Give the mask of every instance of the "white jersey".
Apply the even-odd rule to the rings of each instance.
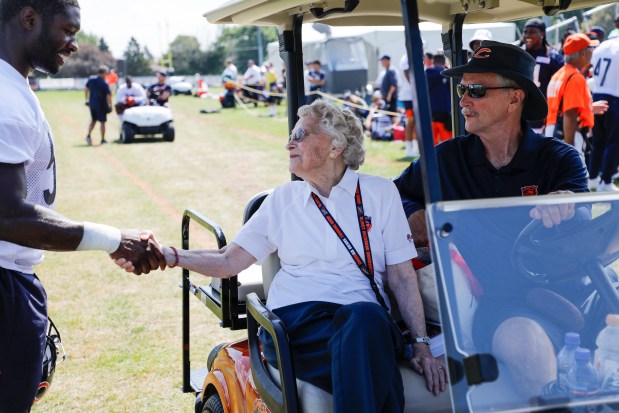
[[[117,92],[116,99],[118,103],[125,103],[125,100],[129,97],[133,97],[137,105],[143,104],[146,99],[146,93],[143,87],[139,83],[132,82],[131,87],[127,87],[127,84],[125,83],[118,88]]]
[[[222,77],[228,77],[233,80],[238,76],[238,71],[235,65],[231,63],[231,64],[227,66],[224,70],[222,74]]]
[[[398,99],[401,101],[412,101],[412,90],[411,83],[405,78],[404,72],[410,71],[409,70],[408,56],[405,53],[400,60],[400,69],[398,72]]]
[[[262,75],[259,68],[255,65],[252,66],[248,68],[244,74],[244,79],[246,84],[249,85],[255,85],[260,83],[262,78]]]
[[[619,97],[619,67],[619,38],[614,38],[603,42],[594,50],[591,62],[593,69],[593,76],[595,85],[593,89],[596,94],[606,94]]]
[[[49,208],[54,208],[56,195],[56,168],[53,139],[50,128],[37,98],[30,88],[26,79],[9,64],[0,59],[0,83],[2,87],[2,99],[0,99],[0,163],[13,164],[24,164],[26,177],[27,189],[26,202]],[[27,273],[34,273],[33,266],[43,262],[43,251],[25,247],[0,240],[0,267]]]

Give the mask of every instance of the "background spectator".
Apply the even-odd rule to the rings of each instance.
[[[607,101],[608,111],[603,114],[595,114],[594,119],[592,150],[591,157],[588,164],[590,177],[593,181],[589,185],[594,187],[599,183],[597,190],[603,190],[618,191],[617,187],[613,183],[613,177],[617,172],[619,164],[619,78],[617,74],[619,67],[619,39],[611,39],[599,45],[593,53],[591,62],[594,68],[593,74],[594,88],[593,101]],[[598,175],[601,179],[598,182]]]
[[[168,100],[171,95],[172,91],[171,87],[166,83],[167,75],[165,72],[159,71],[157,74],[157,83],[153,84],[148,87],[147,94],[148,99],[155,102],[157,105],[164,106],[168,106]]]
[[[87,137],[85,138],[88,145],[92,145],[91,133],[98,121],[100,124],[101,140],[101,144],[108,143],[105,139],[107,113],[111,113],[111,93],[109,85],[106,83],[105,78],[108,72],[107,67],[103,66],[98,69],[98,75],[90,77],[85,86],[85,94],[86,104],[90,109],[91,121],[88,127]]]
[[[476,52],[479,48],[482,40],[492,40],[492,34],[489,30],[485,29],[477,29],[469,41],[469,51]]]
[[[386,111],[397,112],[398,88],[397,73],[391,66],[391,59],[389,55],[385,55],[380,58],[381,65],[384,69],[381,82],[380,89],[382,97],[386,105]]]
[[[432,121],[434,141],[435,145],[445,140],[452,139],[451,102],[450,79],[441,74],[445,69],[446,59],[444,54],[436,53],[433,58],[433,65],[425,70],[428,86],[432,116]]]
[[[418,145],[415,128],[415,119],[413,111],[412,90],[410,79],[410,69],[407,54],[404,54],[400,60],[401,80],[399,83],[399,98],[404,107],[405,113],[405,118],[406,122],[404,131],[405,139],[405,157],[417,157],[420,155]]]
[[[309,88],[310,94],[306,98],[306,104],[310,104],[321,97],[317,94],[311,94],[311,92],[324,91],[324,86],[326,82],[326,76],[325,72],[321,68],[321,63],[318,59],[310,63],[310,68],[308,74],[308,78]]]
[[[540,18],[534,18],[528,20],[525,24],[522,41],[522,48],[526,50],[536,61],[536,65],[534,73],[534,82],[540,89],[545,97],[547,95],[547,88],[551,78],[565,63],[564,58],[549,45],[546,38],[546,25]],[[544,129],[544,120],[538,121],[529,121],[529,125],[538,133],[543,133]]]

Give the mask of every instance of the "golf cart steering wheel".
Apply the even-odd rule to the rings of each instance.
[[[542,220],[532,220],[520,233],[513,246],[511,256],[512,265],[526,278],[537,283],[543,284],[548,281],[549,275],[543,265],[534,265],[543,261],[547,252],[543,246],[541,238],[542,233],[548,234],[552,229],[544,228]]]
[[[583,275],[585,263],[598,259],[604,265],[608,265],[619,257],[619,246],[616,241],[618,237],[619,217],[619,209],[613,201],[609,210],[593,219],[575,218],[552,228],[546,228],[541,220],[533,220],[523,229],[516,240],[512,249],[511,258],[512,264],[524,277],[537,283],[546,284],[554,279],[564,280],[568,277],[574,276],[578,277]]]

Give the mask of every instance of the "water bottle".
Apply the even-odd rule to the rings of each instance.
[[[619,392],[619,314],[609,314],[606,318],[606,322],[607,326],[600,332],[596,340],[597,350],[595,351],[594,366],[597,370],[602,383],[602,389]]]
[[[563,348],[559,352],[557,356],[557,390],[562,393],[567,393],[568,388],[567,383],[567,377],[569,370],[575,362],[575,353],[577,348],[580,344],[580,334],[573,332],[567,332],[565,335]]]
[[[591,362],[591,355],[590,350],[578,347],[575,352],[575,362],[569,370],[567,377],[567,383],[570,396],[574,398],[588,397],[596,394],[599,390],[599,377]]]

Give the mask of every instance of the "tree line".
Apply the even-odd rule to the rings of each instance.
[[[87,77],[97,73],[98,68],[103,65],[134,76],[145,76],[152,75],[157,68],[173,67],[176,74],[219,74],[223,71],[225,58],[231,57],[240,67],[249,59],[253,59],[258,63],[260,55],[267,56],[266,48],[268,43],[277,40],[277,29],[273,27],[242,26],[238,27],[226,27],[207,50],[202,50],[198,40],[194,36],[179,35],[169,44],[167,52],[161,58],[156,59],[146,46],[142,46],[135,38],[131,37],[121,59],[117,60],[111,53],[105,39],[92,34],[80,32],[77,36],[79,51],[71,57],[55,77]],[[34,72],[33,76],[45,77],[42,73]],[[262,50],[258,51],[260,43]]]

